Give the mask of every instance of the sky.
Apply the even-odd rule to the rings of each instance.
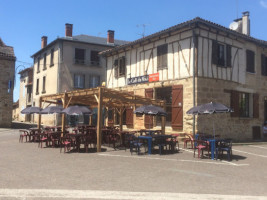
[[[267,41],[267,28],[266,24],[267,18],[267,0],[48,0],[44,1],[38,0],[0,0],[0,36],[6,45],[14,47],[15,55],[17,59],[16,64],[16,81],[14,91],[14,101],[17,101],[19,97],[19,77],[18,72],[33,65],[33,59],[30,57],[41,48],[41,36],[48,36],[48,44],[58,37],[64,37],[65,33],[65,23],[69,23],[73,24],[73,35],[77,35],[84,34],[94,36],[107,37],[107,30],[115,30],[115,39],[133,41],[140,38],[144,35],[146,36],[162,30],[191,19],[198,17],[208,20],[226,27],[228,27],[233,20],[242,17],[242,12],[246,11],[250,11],[251,29],[251,36],[255,38]]]

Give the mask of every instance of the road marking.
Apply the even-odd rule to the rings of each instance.
[[[112,200],[114,199],[127,200],[131,199],[132,200],[178,200],[176,199],[183,200],[191,199],[198,200],[202,199],[211,200],[225,200],[223,199],[232,200],[237,200],[235,199],[244,200],[263,200],[267,198],[267,196],[251,196],[237,195],[203,194],[179,193],[152,192],[141,192],[119,191],[112,191],[90,190],[71,190],[41,189],[0,189],[0,199],[11,198],[23,199],[27,198],[33,198],[37,199],[44,198],[74,199],[90,199],[88,198],[97,199],[108,199]]]
[[[265,155],[263,155],[252,153],[239,150],[233,149],[233,151],[234,151],[247,154],[256,156],[260,157],[267,158],[267,156]]]
[[[186,160],[180,159],[182,160],[176,159],[158,158],[149,157],[145,156],[133,156],[117,155],[105,153],[101,153],[97,155],[103,156],[118,157],[119,157],[139,159],[157,160],[167,161],[184,162],[200,163],[205,164],[223,165],[236,166],[246,166],[250,164],[236,164],[231,162],[221,161],[217,161],[219,162],[214,161],[210,162],[211,161],[192,160]]]
[[[254,145],[249,145],[250,147],[254,147],[258,148],[267,149],[267,147],[258,146]]]

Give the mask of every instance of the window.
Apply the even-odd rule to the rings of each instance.
[[[98,54],[100,52],[96,51],[91,51],[91,65],[94,65],[99,66],[99,60],[100,62]]]
[[[43,70],[46,70],[46,58],[47,54],[45,52],[43,60]]]
[[[121,57],[115,60],[114,64],[115,66],[115,70],[114,68],[115,72],[115,78],[117,78],[121,76],[125,76],[126,72],[126,67],[125,56],[124,56],[122,57]]]
[[[221,67],[231,67],[231,47],[232,46],[223,44],[216,42],[218,41],[213,41],[212,44],[212,63]]]
[[[239,111],[240,117],[249,117],[249,94],[247,93],[239,93]]]
[[[155,88],[155,91],[156,99],[161,100],[165,100],[166,112],[167,112],[166,121],[166,125],[171,125],[172,117],[172,87],[163,87],[161,88]],[[158,116],[157,119],[157,125],[160,125],[161,123],[161,117]]]
[[[40,71],[40,57],[38,57],[37,64],[37,73],[41,72]]]
[[[167,68],[167,58],[168,48],[168,44],[163,44],[165,45],[161,45],[157,47],[157,69],[159,70]]]
[[[36,95],[40,94],[39,93],[39,79],[37,79],[36,82]]]
[[[51,49],[50,56],[50,67],[54,65],[54,49]]]
[[[261,58],[261,62],[262,68],[261,72],[263,76],[267,76],[267,56],[266,56],[262,54]]]
[[[249,93],[236,91],[232,91],[231,94],[231,106],[230,106],[233,110],[234,112],[231,113],[231,117],[236,117],[255,118],[259,118],[259,94],[255,93]]]
[[[75,48],[75,64],[85,64],[85,49],[81,49]]]
[[[89,81],[89,88],[94,88],[100,86],[100,76],[96,75],[91,75]]]
[[[249,50],[247,50],[246,53],[246,60],[247,64],[246,67],[246,71],[251,73],[255,73],[255,53],[253,51]]]
[[[74,77],[74,87],[77,88],[84,88],[84,81],[85,77],[86,76],[82,75],[75,74]]]
[[[46,77],[44,75],[43,80],[43,84],[42,93],[45,93],[46,91]]]

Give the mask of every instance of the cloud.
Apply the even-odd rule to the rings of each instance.
[[[260,4],[262,7],[267,8],[267,0],[261,0],[260,3]]]

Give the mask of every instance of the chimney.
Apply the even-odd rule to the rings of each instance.
[[[108,30],[107,41],[108,44],[114,44],[114,31],[112,30]]]
[[[72,37],[73,24],[70,24],[66,23],[65,26],[65,36],[68,37]]]
[[[47,36],[42,36],[41,41],[41,48],[45,48],[47,45]]]
[[[250,36],[250,25],[249,12],[247,11],[242,13],[243,14],[242,19],[242,33],[247,35]]]

